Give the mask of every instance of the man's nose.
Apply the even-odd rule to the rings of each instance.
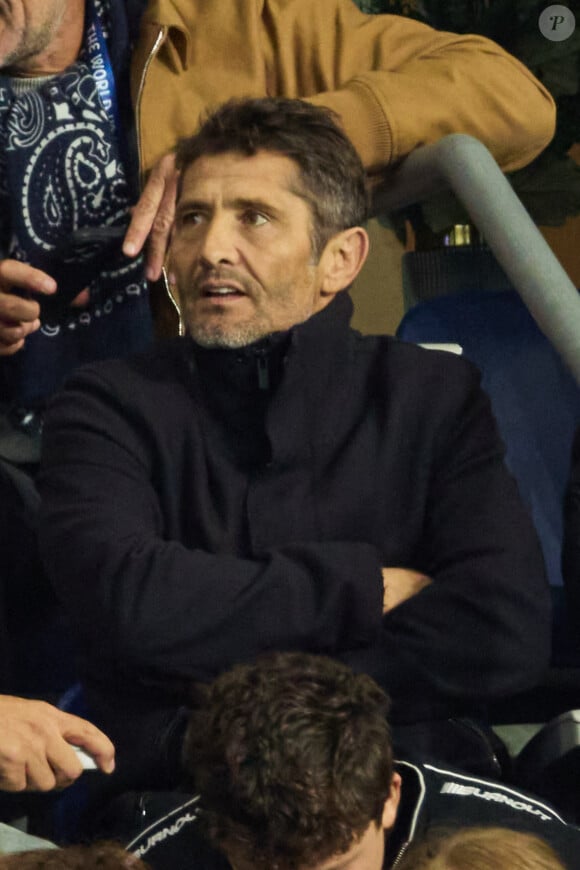
[[[215,215],[207,223],[200,250],[200,258],[208,265],[215,266],[221,263],[228,263],[233,264],[237,258],[234,227],[227,215]]]

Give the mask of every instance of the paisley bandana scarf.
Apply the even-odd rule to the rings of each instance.
[[[7,392],[21,403],[34,403],[58,387],[70,370],[83,361],[127,353],[147,345],[151,336],[142,256],[132,261],[120,253],[120,238],[103,243],[102,227],[125,226],[131,197],[122,158],[123,135],[120,119],[112,116],[110,99],[103,99],[103,77],[94,66],[94,28],[88,15],[89,30],[79,60],[60,75],[42,83],[37,89],[14,93],[13,80],[0,76],[0,249],[3,256],[28,262],[54,277],[58,285],[57,295],[42,306],[40,332],[28,337],[24,351],[17,353],[4,376],[4,399]],[[108,0],[93,0],[88,5],[104,40],[108,35]],[[90,303],[84,308],[70,307],[70,302],[84,289],[89,291]],[[74,233],[81,228],[83,240],[74,244]]]

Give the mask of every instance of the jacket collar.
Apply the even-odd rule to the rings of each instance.
[[[176,68],[187,69],[191,63],[192,45],[190,34],[191,21],[186,18],[171,0],[150,0],[142,5],[146,7],[143,17],[143,24],[148,27],[162,28],[166,33],[166,37],[164,49],[167,55],[168,61]]]
[[[323,454],[336,439],[336,421],[344,418],[345,408],[356,408],[358,399],[352,394],[353,384],[351,363],[357,336],[349,327],[353,306],[349,296],[343,291],[325,308],[292,330],[283,378],[270,406],[267,422],[268,433],[275,450],[274,458],[283,465],[300,465],[301,460],[313,470],[317,466],[316,457]]]
[[[353,305],[349,294],[346,290],[338,293],[328,305],[305,321],[295,326],[291,331],[294,340],[299,341],[304,347],[315,344],[323,336],[342,341],[348,330],[353,311]]]
[[[225,371],[232,361],[250,361],[261,355],[276,353],[282,348],[291,361],[299,356],[301,369],[314,366],[318,377],[325,368],[333,369],[334,365],[326,367],[323,363],[333,361],[335,365],[338,361],[338,355],[350,332],[349,325],[353,309],[352,301],[346,291],[337,295],[326,307],[305,321],[284,332],[276,332],[241,348],[207,349],[197,344],[190,338],[186,339],[193,352],[196,363]]]
[[[342,292],[322,310],[286,333],[277,333],[241,349],[209,350],[201,348],[188,338],[185,346],[192,387],[198,399],[219,408],[220,417],[225,421],[246,420],[246,425],[260,426],[267,436],[272,451],[271,460],[285,467],[308,468],[311,475],[316,471],[316,455],[336,439],[335,421],[343,417],[345,408],[356,407],[357,398],[348,392],[353,389],[349,371],[356,333],[348,328],[353,306],[348,294]],[[267,365],[266,378],[267,388],[261,390],[257,364]]]

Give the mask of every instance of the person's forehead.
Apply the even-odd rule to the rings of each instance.
[[[182,196],[188,196],[196,192],[210,194],[219,191],[234,199],[243,195],[251,199],[253,195],[262,200],[267,194],[270,198],[281,197],[299,197],[300,182],[298,165],[293,160],[285,155],[274,152],[260,151],[250,157],[236,152],[203,156],[198,159],[186,169],[183,179]]]

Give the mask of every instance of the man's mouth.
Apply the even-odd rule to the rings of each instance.
[[[242,290],[237,287],[228,285],[210,285],[206,284],[201,287],[201,295],[205,298],[216,298],[241,297],[246,295]]]

